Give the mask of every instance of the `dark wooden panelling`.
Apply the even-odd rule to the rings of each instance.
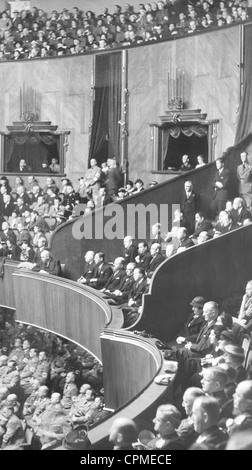
[[[5,262],[3,268],[3,277],[0,277],[0,305],[8,307],[15,308],[16,306],[14,294],[13,282],[13,278],[12,274],[18,263],[17,262],[13,262],[9,260],[5,260]]]
[[[44,276],[30,272],[15,269],[18,263],[7,261],[4,267],[4,274],[0,281],[0,305],[10,307],[16,309],[16,319],[22,322],[29,323],[39,327],[47,329],[65,337],[87,348],[101,360],[101,355],[100,334],[106,325],[116,329],[120,329],[123,323],[123,315],[119,308],[115,309],[116,314],[113,314],[113,309],[107,303],[102,294],[87,287],[81,286],[73,282],[52,276]]]
[[[113,409],[117,409],[138,395],[154,378],[160,366],[158,358],[158,354],[155,348],[150,352],[150,348],[146,347],[147,343],[143,342],[134,336],[125,339],[119,336],[113,336],[103,335],[101,340],[102,344],[102,354],[104,366],[103,376],[104,384],[106,406]]]
[[[18,320],[37,325],[64,336],[81,345],[83,345],[101,360],[101,349],[99,336],[106,324],[110,322],[111,318],[110,309],[99,297],[93,294],[91,289],[83,288],[73,283],[70,285],[66,282],[51,277],[31,274],[20,271],[14,274],[14,287],[16,303],[16,315]],[[28,295],[22,295],[25,291]]]
[[[225,310],[233,315],[237,313],[247,281],[252,278],[252,246],[251,242],[252,232],[252,226],[246,226],[198,246],[193,247],[180,254],[174,256],[160,266],[157,271],[151,285],[150,294],[145,295],[144,304],[144,313],[142,319],[135,328],[144,329],[163,340],[172,340],[178,335],[188,315],[191,311],[190,302],[196,296],[203,296],[208,300],[214,300],[220,305],[220,311]]]

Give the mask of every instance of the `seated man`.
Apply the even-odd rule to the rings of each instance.
[[[201,379],[202,386],[202,390],[209,396],[213,396],[216,400],[220,408],[229,400],[225,392],[226,387],[228,382],[228,376],[227,372],[223,369],[217,366],[213,367],[203,368],[202,373],[202,381]]]
[[[240,430],[249,429],[251,430],[252,426],[252,380],[244,380],[237,385],[236,390],[233,397],[233,411],[234,419],[230,420],[226,423],[228,431],[231,435],[235,432]]]
[[[63,409],[58,408],[53,411],[51,411],[49,415],[49,419],[45,414],[44,418],[42,417],[40,424],[34,429],[35,433],[32,443],[33,449],[36,450],[41,449],[41,450],[53,448],[61,444],[63,439],[71,430],[70,422]]]
[[[183,419],[180,424],[177,430],[178,435],[182,439],[183,443],[187,449],[194,443],[198,436],[194,428],[192,417],[192,410],[193,404],[196,398],[200,396],[204,396],[205,395],[204,391],[199,388],[193,387],[188,387],[184,393],[183,397],[182,406],[185,410],[187,418]]]
[[[52,158],[51,163],[49,166],[50,170],[51,168],[52,173],[59,173],[60,171],[60,165],[58,164],[58,160],[56,158]]]
[[[135,322],[141,312],[142,306],[142,297],[144,293],[148,292],[149,287],[146,278],[145,271],[141,268],[135,268],[134,270],[133,277],[135,281],[130,292],[127,305],[122,305],[124,314],[124,324],[128,326],[134,322]]]
[[[12,359],[7,362],[7,366],[4,370],[0,378],[0,386],[2,386],[8,388],[9,393],[14,393],[18,395],[19,389],[20,377],[19,373],[16,369],[16,362]]]
[[[252,220],[252,216],[250,211],[247,209],[246,209],[244,201],[242,198],[238,197],[239,198],[235,198],[233,202],[233,210],[234,208],[233,214],[234,224],[235,222],[238,226],[242,226],[245,219],[246,220],[247,219]]]
[[[214,237],[227,233],[239,227],[238,226],[236,223],[235,224],[232,218],[232,215],[228,213],[225,211],[221,211],[219,215],[219,221],[216,225],[214,231]]]
[[[137,263],[137,267],[142,267],[146,272],[149,267],[149,265],[152,259],[152,257],[149,251],[148,247],[148,243],[145,241],[143,242],[139,242],[138,245],[138,253],[140,253],[136,256],[135,261]]]
[[[87,414],[94,402],[94,392],[91,388],[87,389],[86,388],[86,384],[83,384],[80,390],[80,394],[77,396],[76,401],[74,401],[69,414],[72,423],[75,427],[81,424],[85,424],[87,420],[86,414],[87,416]]]
[[[183,155],[182,158],[182,164],[180,168],[181,171],[189,171],[193,169],[193,167],[190,163],[189,156],[187,155]]]
[[[177,253],[179,253],[186,250],[186,249],[191,247],[195,245],[194,244],[192,240],[188,237],[188,233],[186,228],[184,227],[179,227],[177,231],[177,238],[178,242]]]
[[[216,399],[210,396],[202,396],[196,398],[193,404],[192,411],[192,417],[194,425],[194,429],[199,436],[195,442],[190,449],[199,449],[198,445],[203,444],[205,449],[211,450],[224,449],[227,440],[227,436],[224,432],[220,430],[218,426],[219,416],[220,412],[218,403]]]
[[[252,323],[252,280],[250,280],[249,282],[248,280],[246,287],[246,291],[243,297],[239,313],[238,318],[246,327],[249,331],[251,331]]]
[[[176,431],[181,423],[181,415],[177,408],[170,404],[166,404],[158,407],[154,421],[154,429],[157,433],[156,437],[148,442],[147,448],[152,450],[156,449],[165,450],[184,450],[185,448],[183,444]]]
[[[131,236],[126,236],[124,239],[124,246],[125,248],[121,256],[125,261],[125,263],[134,262],[137,255],[137,249],[135,245],[133,243],[133,237]]]
[[[212,301],[211,301],[204,304],[203,309],[203,314],[205,321],[194,343],[189,342],[181,349],[176,351],[176,357],[178,361],[178,369],[175,377],[173,381],[174,391],[180,384],[183,391],[186,388],[188,381],[194,373],[198,372],[201,368],[200,363],[200,359],[211,351],[212,347],[210,340],[210,333],[213,326],[216,323],[218,315],[218,304]]]
[[[108,416],[111,412],[104,410],[104,406],[105,406],[104,402],[104,398],[101,396],[97,396],[94,400],[94,401],[90,408],[86,414],[86,423],[89,427],[95,424],[102,419]]]
[[[18,445],[24,442],[24,432],[21,420],[16,416],[14,412],[14,408],[10,406],[4,406],[1,411],[1,417],[6,418],[5,427],[4,425],[5,430],[2,439],[1,449],[4,449],[7,445],[11,445],[13,444]]]
[[[79,276],[81,277],[77,279],[77,282],[81,284],[89,284],[90,280],[93,276],[93,272],[96,265],[95,266],[94,257],[94,251],[91,251],[91,250],[87,252],[86,253],[84,257],[86,263],[84,272],[82,276]]]
[[[93,276],[90,280],[89,284],[88,285],[96,289],[100,289],[104,287],[111,275],[112,275],[113,271],[111,266],[105,262],[105,254],[101,252],[97,252],[99,253],[96,253],[94,258],[95,264],[94,273],[93,271]]]
[[[101,291],[107,293],[112,293],[119,287],[121,280],[125,275],[124,264],[124,259],[121,257],[119,257],[115,259],[113,266],[113,273],[110,277]]]
[[[152,257],[150,261],[149,266],[146,272],[149,279],[153,274],[154,272],[157,268],[165,259],[165,258],[161,253],[161,245],[158,243],[153,243],[150,248],[150,253]]]
[[[213,228],[212,223],[208,220],[207,220],[202,212],[197,212],[195,215],[195,222],[194,231],[192,235],[188,238],[197,239],[201,232],[205,231],[208,232],[212,230]]]
[[[32,271],[39,272],[45,274],[49,274],[58,276],[60,272],[60,269],[59,262],[54,259],[50,254],[51,253],[47,250],[43,250],[41,253],[41,259],[34,267],[33,265]]]
[[[113,293],[109,295],[109,297],[116,301],[119,304],[123,304],[128,301],[129,294],[132,288],[135,281],[134,280],[133,273],[136,266],[136,264],[134,263],[128,263],[126,267],[126,272],[125,276],[121,278],[121,281],[118,287]]]
[[[137,441],[137,428],[135,423],[131,420],[123,417],[119,417],[114,420],[110,429],[109,441],[114,445],[113,450],[132,450],[135,448],[131,445]]]
[[[78,395],[78,391],[77,387],[75,383],[75,379],[76,377],[74,372],[70,371],[66,376],[66,380],[65,385],[63,390],[63,394],[62,398],[61,403],[65,411],[69,411],[71,407],[72,403],[72,399]]]

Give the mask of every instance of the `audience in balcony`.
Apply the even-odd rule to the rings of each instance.
[[[137,45],[143,43],[168,39],[215,27],[220,27],[234,23],[246,21],[251,17],[251,10],[246,1],[241,7],[232,1],[226,6],[219,8],[210,1],[199,2],[193,5],[176,4],[168,3],[164,1],[151,4],[139,4],[139,12],[135,12],[132,6],[129,14],[127,8],[119,14],[115,10],[111,14],[106,7],[104,15],[96,15],[88,10],[86,13],[78,11],[78,18],[76,14],[75,7],[68,13],[53,11],[51,15],[41,10],[22,11],[21,13],[16,11],[12,19],[8,10],[2,12],[0,32],[1,48],[1,60],[18,60],[26,58],[51,57],[84,53],[96,50],[104,50],[116,47]]]

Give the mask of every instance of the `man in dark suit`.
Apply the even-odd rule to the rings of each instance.
[[[203,309],[203,316],[205,321],[194,343],[190,342],[185,343],[185,347],[176,351],[176,358],[178,361],[178,369],[173,382],[174,390],[180,385],[182,386],[182,390],[185,390],[188,384],[188,380],[192,377],[192,375],[200,370],[200,359],[211,351],[212,346],[209,339],[211,330],[214,324],[216,323],[218,315],[218,303],[211,301],[204,304]]]
[[[146,271],[149,278],[153,275],[154,272],[157,268],[165,259],[165,258],[161,253],[161,248],[160,244],[156,243],[152,244],[150,249],[150,253],[152,257],[148,268],[147,271]]]
[[[194,245],[193,241],[188,237],[188,233],[186,228],[184,227],[180,227],[177,231],[177,237],[178,241],[177,252],[178,253],[187,249]]]
[[[195,442],[190,449],[200,449],[197,445],[203,444],[205,450],[209,450],[224,449],[228,436],[227,434],[222,431],[218,426],[218,422],[220,413],[219,405],[216,399],[210,396],[202,396],[196,398],[193,404],[192,409],[192,418],[194,425],[195,430],[199,436]]]
[[[96,265],[95,266],[94,257],[94,251],[91,251],[91,250],[87,252],[86,253],[84,257],[86,264],[85,269],[83,275],[79,278],[77,280],[78,283],[88,285],[90,281],[90,280],[93,276],[94,269]]]
[[[99,252],[95,254],[94,260],[96,265],[94,269],[93,276],[88,284],[89,286],[94,288],[96,289],[100,289],[104,287],[110,277],[113,273],[112,267],[109,264],[105,263],[105,254],[101,252]]]
[[[234,223],[235,223],[239,226],[242,226],[245,219],[246,220],[247,219],[252,220],[252,216],[250,211],[244,206],[244,200],[240,197],[238,197],[234,199],[233,204],[233,209],[234,209],[233,213],[233,217]]]
[[[214,190],[213,199],[211,204],[211,208],[214,218],[220,211],[225,210],[226,203],[228,199],[228,195],[230,175],[230,171],[224,168],[224,159],[220,158],[216,160],[216,167],[217,169],[212,186]]]
[[[137,249],[135,245],[133,244],[133,240],[132,236],[129,235],[124,238],[124,247],[125,247],[123,252],[121,255],[122,259],[123,257],[125,261],[125,263],[134,262],[137,255]]]
[[[5,217],[9,217],[11,216],[13,211],[14,211],[14,205],[11,199],[11,195],[9,194],[4,194],[3,197],[3,201],[1,205],[0,206],[0,213]]]
[[[193,234],[188,238],[197,239],[200,233],[204,231],[204,232],[208,232],[214,230],[213,229],[213,226],[211,222],[205,218],[204,214],[200,211],[198,211],[195,215],[195,221],[194,230]],[[210,232],[209,236],[212,233]]]
[[[119,257],[114,260],[113,271],[112,275],[110,276],[103,289],[102,287],[101,291],[107,293],[111,293],[115,291],[119,286],[122,278],[123,277],[125,276],[124,263],[124,259],[121,257]]]
[[[59,275],[60,271],[60,269],[59,262],[54,259],[50,254],[51,253],[47,250],[43,250],[41,254],[41,261],[40,261],[32,268],[32,272],[33,271],[39,272],[44,274]]]
[[[134,271],[133,275],[134,281],[135,281],[129,294],[128,305],[130,307],[139,308],[142,304],[142,295],[148,291],[148,286],[145,275],[145,271],[141,268],[135,268]]]
[[[199,209],[200,202],[199,199],[199,195],[193,190],[193,186],[191,181],[186,181],[184,185],[184,190],[181,199],[181,210],[182,210],[187,221],[189,226],[189,233],[191,234],[194,228],[195,216],[196,213]]]
[[[107,174],[107,179],[105,180],[106,194],[106,203],[108,203],[113,202],[113,198],[117,195],[118,190],[122,185],[122,174],[119,168],[118,168],[116,160],[112,159],[113,158],[108,158],[107,162],[109,169],[108,173]]]
[[[148,244],[145,240],[144,242],[139,242],[138,245],[138,254],[135,259],[137,264],[137,267],[141,267],[146,271],[148,270],[150,263],[152,259],[152,255],[150,253],[148,249]]]
[[[12,240],[10,241],[14,244],[16,244],[16,236],[14,232],[10,227],[9,223],[6,221],[2,223],[2,230],[0,233],[0,239],[4,242],[5,242],[6,244],[7,240]]]
[[[133,273],[136,266],[135,263],[128,263],[126,267],[126,273],[121,279],[120,283],[118,287],[113,293],[107,294],[109,297],[116,301],[119,305],[126,303],[129,297],[129,294],[132,288],[135,281],[134,280]]]

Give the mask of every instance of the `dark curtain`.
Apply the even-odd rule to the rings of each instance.
[[[199,137],[194,133],[190,136],[185,135],[183,132],[180,132],[179,136],[174,137],[170,134],[167,152],[163,168],[165,169],[178,170],[182,163],[182,156],[185,154],[189,155],[190,162],[194,168],[197,164],[197,155],[202,154],[205,158],[206,163],[208,159],[208,140],[207,135]]]
[[[47,160],[49,165],[53,156],[59,160],[59,154],[56,136],[47,134],[33,133],[25,133],[21,135],[15,134],[8,136],[5,140],[5,171],[15,172],[19,172],[19,161],[24,158],[31,172],[38,173],[43,173],[42,162],[43,160]]]
[[[95,87],[95,96],[91,137],[89,153],[89,159],[96,158],[99,165],[109,157],[115,157],[118,161],[120,158],[120,126],[118,122],[121,116],[121,53],[113,53],[111,54],[104,54],[96,56]]]
[[[237,144],[245,138],[251,133],[252,129],[252,25],[245,25],[244,28],[244,86],[242,99],[240,105],[238,120],[236,135],[235,140],[235,144]]]
[[[108,105],[108,115],[109,127],[108,132],[109,136],[108,143],[108,156],[115,158],[119,161],[120,159],[120,132],[121,126],[117,123],[120,121],[121,113],[121,52],[116,54],[109,54],[109,82]]]
[[[176,126],[169,128],[167,133],[169,137],[166,142],[166,137],[163,143],[164,156],[163,163],[163,169],[165,170],[169,169],[178,170],[182,163],[182,155],[189,154],[190,162],[194,167],[197,165],[197,155],[203,154],[206,163],[208,159],[208,128],[205,126],[190,125],[192,126]],[[166,136],[166,129],[164,133]]]

